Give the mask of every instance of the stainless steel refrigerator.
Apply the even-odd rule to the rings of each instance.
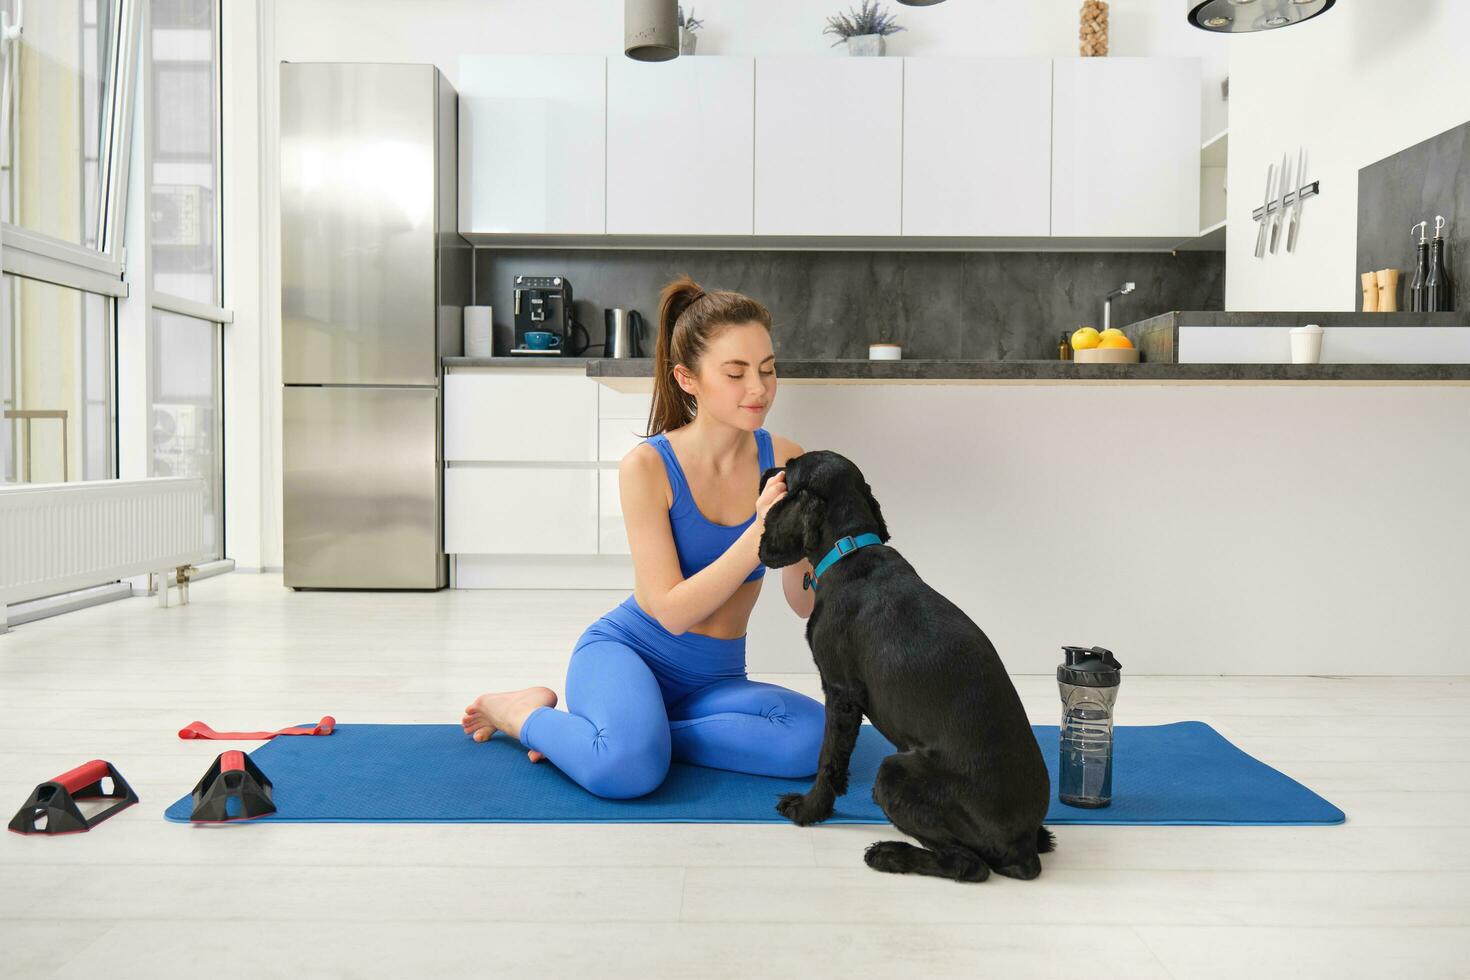
[[[457,230],[457,95],[438,70],[427,65],[282,63],[280,78],[281,253],[285,584],[293,588],[438,589],[447,583],[442,527],[442,356],[459,354],[462,309],[469,301],[472,252]]]

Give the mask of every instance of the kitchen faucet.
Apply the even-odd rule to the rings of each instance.
[[[1104,309],[1103,326],[1104,330],[1109,329],[1110,325],[1111,303],[1113,297],[1118,296],[1125,295],[1133,291],[1137,287],[1134,282],[1129,281],[1125,283],[1120,287],[1107,294],[1104,301]]]

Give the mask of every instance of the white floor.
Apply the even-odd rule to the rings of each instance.
[[[1056,828],[1058,847],[1034,883],[998,878],[976,885],[874,874],[860,863],[864,846],[893,832],[871,827],[672,825],[269,825],[204,829],[165,824],[161,810],[192,787],[222,744],[177,739],[177,728],[198,718],[218,728],[269,729],[330,713],[342,722],[456,722],[469,697],[484,690],[544,682],[559,690],[567,651],[584,626],[624,597],[606,592],[449,592],[429,595],[289,593],[277,577],[235,574],[196,583],[190,606],[163,609],[140,597],[20,627],[0,639],[0,800],[6,821],[36,784],[93,757],[113,761],[143,801],[89,833],[59,839],[0,834],[0,975],[20,977],[665,977],[1252,977],[1470,977],[1470,679],[1125,677],[1118,720],[1139,725],[1198,717],[1346,810],[1348,824],[1329,828]],[[1016,678],[1034,722],[1054,723],[1058,710],[1053,677]],[[760,675],[816,695],[815,675]]]

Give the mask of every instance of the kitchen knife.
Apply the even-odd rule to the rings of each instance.
[[[1303,146],[1299,151],[1296,196],[1294,201],[1287,234],[1287,242],[1286,247],[1288,252],[1294,251],[1299,224],[1302,205],[1301,190],[1305,185],[1305,150]]]
[[[1277,210],[1272,222],[1270,237],[1270,250],[1272,254],[1277,253],[1281,227],[1285,218],[1285,202],[1290,182],[1289,157],[1284,152],[1279,184],[1278,205]]]
[[[1272,197],[1274,170],[1274,163],[1268,166],[1268,173],[1263,211],[1258,230],[1258,236],[1254,253],[1257,258],[1264,257],[1268,223],[1270,219],[1268,211]]]

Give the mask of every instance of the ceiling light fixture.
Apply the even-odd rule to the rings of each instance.
[[[1218,33],[1245,33],[1275,29],[1301,23],[1325,12],[1335,6],[1336,0],[1186,0],[1189,22],[1198,28]]]
[[[679,54],[679,42],[677,18],[677,0],[625,0],[625,55],[635,61],[657,62],[675,59]]]

